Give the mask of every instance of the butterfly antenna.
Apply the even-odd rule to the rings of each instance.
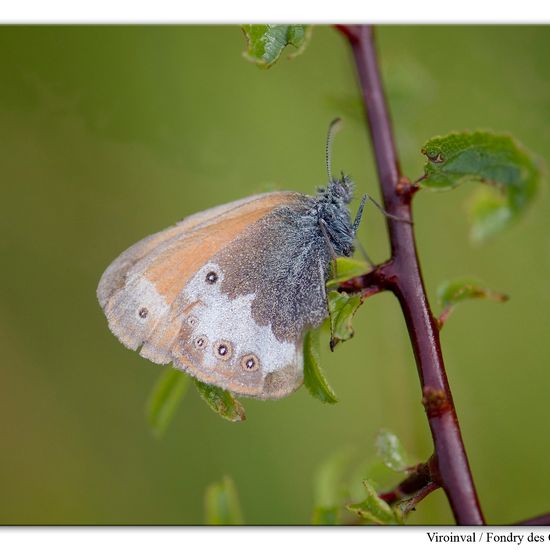
[[[328,179],[329,183],[333,181],[332,175],[331,164],[331,153],[332,141],[335,133],[340,129],[342,121],[341,118],[337,117],[331,122],[329,126],[326,145],[326,164]]]
[[[353,232],[355,236],[356,234],[362,217],[365,204],[368,197],[370,198],[366,193],[362,197],[353,225]],[[372,270],[375,266],[362,244],[358,239],[356,241],[363,256],[366,261],[370,266]]]

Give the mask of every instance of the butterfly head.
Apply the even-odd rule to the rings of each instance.
[[[334,199],[341,201],[344,205],[348,205],[353,200],[355,184],[349,175],[345,175],[342,171],[340,179],[332,178],[327,187],[327,190]]]
[[[351,256],[354,251],[353,243],[362,214],[364,203],[363,199],[353,223],[352,223],[348,206],[353,199],[354,183],[351,178],[342,172],[340,179],[334,178],[332,174],[331,157],[331,147],[334,134],[341,125],[341,119],[337,118],[330,122],[325,150],[328,184],[325,188],[318,188],[317,201],[318,220],[325,238],[328,238],[332,254],[339,256]]]
[[[334,252],[337,256],[352,256],[354,249],[353,243],[355,238],[356,228],[355,223],[352,223],[348,206],[353,198],[354,183],[349,176],[342,174],[340,179],[332,178],[326,187],[319,188],[316,199],[317,203],[317,211],[319,223],[324,227],[323,232],[327,235]]]

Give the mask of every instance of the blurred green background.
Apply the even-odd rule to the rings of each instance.
[[[419,381],[397,301],[390,294],[370,298],[356,317],[356,338],[323,357],[324,371],[341,401],[333,407],[316,401],[303,389],[278,402],[243,401],[249,418],[243,424],[229,424],[212,413],[193,390],[188,393],[163,440],[153,437],[145,418],[145,402],[162,369],[123,347],[109,331],[94,292],[103,270],[124,248],[194,212],[261,191],[279,188],[309,193],[325,182],[324,143],[328,121],[340,114],[346,121],[334,144],[334,171],[345,169],[357,181],[358,191],[379,195],[352,62],[345,40],[333,29],[318,26],[304,55],[262,71],[243,59],[244,37],[237,26],[0,27],[0,162],[1,200],[0,343],[3,353],[0,371],[0,523],[202,524],[205,487],[226,474],[234,477],[247,524],[304,524],[311,519],[314,471],[332,454],[351,447],[356,463],[374,456],[373,441],[380,427],[394,431],[418,460],[431,454],[431,440],[421,404]],[[549,199],[546,190],[521,222],[481,248],[470,245],[464,206],[472,189],[462,188],[452,193],[421,193],[415,202],[417,240],[427,287],[435,306],[435,291],[441,280],[472,275],[512,297],[506,305],[475,301],[459,307],[442,333],[445,360],[481,502],[489,523],[509,523],[548,511],[550,438],[548,432],[550,269]],[[415,178],[422,174],[421,144],[431,136],[457,130],[482,128],[511,133],[542,158],[550,159],[550,27],[443,27],[400,26],[378,28],[379,48],[405,174]],[[386,260],[388,248],[383,217],[369,206],[359,237],[375,261]],[[453,520],[441,490],[427,498],[410,518],[412,523],[445,523]]]

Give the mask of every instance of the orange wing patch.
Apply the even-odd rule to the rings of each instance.
[[[292,193],[273,193],[264,196],[260,199],[243,205],[239,208],[226,212],[215,221],[200,224],[191,231],[170,244],[160,253],[143,273],[146,278],[154,284],[160,294],[170,303],[175,299],[192,275],[213,256],[232,241],[248,227],[263,217],[279,205],[291,203],[296,194]]]
[[[124,286],[127,280],[129,273],[136,264],[143,259],[146,266],[151,263],[152,259],[170,242],[185,238],[191,234],[193,230],[203,227],[222,219],[224,215],[236,214],[247,205],[263,201],[271,195],[271,200],[275,200],[275,195],[279,196],[280,204],[284,203],[283,197],[294,193],[282,192],[254,196],[239,200],[223,205],[214,207],[187,217],[175,225],[164,230],[151,235],[138,242],[119,255],[109,266],[102,275],[97,291],[98,300],[102,308],[105,308],[107,301],[119,290]]]
[[[191,216],[174,226],[144,239],[121,254],[107,269],[101,279],[97,292],[99,301],[105,312],[111,330],[123,344],[134,350],[143,345],[140,354],[157,363],[171,362],[169,352],[180,330],[182,312],[191,305],[177,302],[178,297],[186,283],[201,266],[248,227],[280,205],[290,204],[299,198],[301,194],[289,192],[275,192],[252,197],[217,207]]]

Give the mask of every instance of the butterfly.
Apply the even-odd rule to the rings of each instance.
[[[126,250],[111,263],[102,276],[96,292],[112,333],[127,347],[139,351],[140,355],[158,364],[169,364],[205,383],[217,386],[239,395],[263,399],[279,399],[296,390],[303,382],[303,339],[307,331],[320,325],[328,316],[326,282],[330,275],[333,260],[339,256],[352,256],[354,249],[354,241],[365,201],[364,196],[353,223],[349,209],[354,185],[348,175],[333,179],[330,169],[330,141],[338,119],[330,125],[326,149],[328,184],[312,196],[296,192],[273,192],[255,195],[192,215],[173,226],[143,239]]]

